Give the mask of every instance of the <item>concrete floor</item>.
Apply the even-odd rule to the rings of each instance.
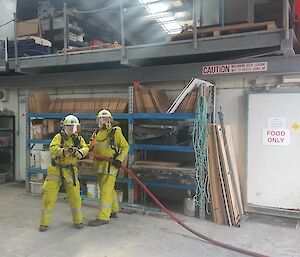
[[[118,219],[113,219],[109,225],[98,227],[84,227],[81,231],[71,228],[71,213],[66,202],[58,202],[53,214],[53,222],[48,232],[44,233],[38,232],[40,208],[40,198],[27,195],[22,187],[15,184],[0,185],[0,257],[7,257],[49,257],[97,257],[137,257],[158,256],[163,257],[222,256],[233,257],[242,255],[203,242],[171,220],[134,214],[120,214]],[[241,228],[231,228],[214,224],[210,222],[184,216],[177,215],[189,225],[198,231],[217,240],[240,247],[255,251],[271,256],[300,256],[300,229],[296,227],[296,221],[284,221],[267,217],[267,224],[257,217],[245,218]],[[83,213],[85,217],[84,224],[90,219],[95,218],[96,212],[95,208],[83,206]]]

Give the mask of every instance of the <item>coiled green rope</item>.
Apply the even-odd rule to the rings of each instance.
[[[209,212],[206,204],[210,201],[209,198],[209,194],[207,189],[208,185],[207,166],[207,103],[205,98],[202,96],[198,97],[196,109],[196,115],[192,134],[193,138],[193,145],[195,153],[195,175],[197,183],[197,186],[194,198],[196,205],[201,206],[205,205],[206,212]]]

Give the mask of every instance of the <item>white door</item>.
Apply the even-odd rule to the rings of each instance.
[[[248,204],[257,206],[290,209],[300,209],[300,93],[263,93],[259,94],[249,94],[248,119],[248,141],[247,164],[247,196]]]

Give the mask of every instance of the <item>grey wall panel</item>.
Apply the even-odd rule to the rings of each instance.
[[[225,5],[224,6],[224,14],[225,24],[231,23],[235,23],[246,22],[248,19],[248,0],[224,0]]]
[[[244,22],[248,20],[248,0],[224,0],[224,20],[225,24],[237,23]],[[202,0],[202,26],[208,26],[217,25],[221,24],[222,8],[222,0]]]
[[[201,23],[203,27],[208,26],[219,24],[220,14],[220,0],[209,0],[211,1],[202,0],[202,21]]]

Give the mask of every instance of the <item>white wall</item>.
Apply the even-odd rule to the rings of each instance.
[[[248,105],[248,92],[275,92],[283,89],[291,92],[295,91],[295,87],[299,87],[300,84],[280,84],[280,78],[275,76],[273,77],[263,77],[247,79],[239,78],[241,79],[220,79],[215,81],[217,88],[216,105],[218,109],[221,106],[225,116],[225,122],[231,125],[236,156],[243,196],[244,204],[246,203],[247,175],[247,147]]]
[[[13,19],[13,14],[16,10],[16,0],[0,0],[1,11],[0,20],[0,25],[1,25]],[[14,34],[14,25],[12,21],[11,23],[5,26],[1,27],[0,28],[0,38],[4,38],[7,37],[10,39],[12,39]]]
[[[240,176],[241,187],[244,188],[245,186],[244,182],[246,177],[246,157],[245,150],[246,152],[247,120],[246,91],[250,89],[246,87],[250,86],[249,85],[247,80],[241,79],[228,80],[216,81],[217,90],[216,99],[216,111],[219,111],[220,106],[222,108],[224,115],[224,122],[231,125],[236,157]],[[219,122],[218,115],[215,121]]]

